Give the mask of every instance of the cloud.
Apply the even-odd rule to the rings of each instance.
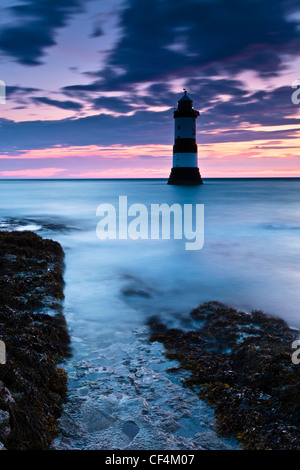
[[[21,64],[31,66],[41,65],[41,60],[45,53],[45,49],[56,44],[55,36],[57,29],[64,27],[72,16],[83,11],[84,0],[20,0],[22,2],[8,8],[9,12],[14,16],[14,23],[3,25],[0,40],[0,50],[4,53],[12,57]]]
[[[161,160],[169,157],[172,153],[172,145],[152,145],[145,146],[137,145],[127,146],[116,145],[106,146],[89,145],[85,146],[56,146],[39,150],[29,150],[10,157],[6,154],[0,154],[0,160],[32,160],[55,159],[80,158],[90,159],[95,158],[121,160],[134,158],[141,159],[149,158],[150,159],[159,159]]]
[[[96,24],[94,27],[94,28],[91,34],[91,37],[96,38],[101,37],[99,36],[103,36],[103,34],[104,34],[101,26]]]
[[[134,110],[133,109],[128,102],[116,97],[106,97],[102,96],[104,97],[95,98],[92,102],[93,102],[93,108],[96,109],[106,109],[115,113],[120,113],[124,114]]]
[[[140,146],[141,161],[152,157],[142,150],[151,144],[171,146],[174,139],[172,109],[181,95],[176,92],[185,85],[194,101],[194,106],[202,112],[197,122],[198,144],[204,146],[221,144],[269,140],[291,141],[291,146],[300,129],[300,117],[296,107],[291,102],[291,90],[289,86],[253,91],[250,84],[236,79],[241,72],[249,71],[265,80],[283,74],[284,58],[298,55],[300,45],[298,20],[290,14],[300,8],[295,0],[262,1],[254,0],[187,0],[183,2],[171,0],[128,0],[120,4],[119,19],[111,45],[101,57],[101,65],[92,64],[93,72],[84,72],[84,82],[90,76],[91,84],[76,83],[58,90],[65,97],[31,87],[8,87],[8,93],[21,104],[29,104],[28,122],[18,122],[1,119],[1,154],[15,156],[31,150],[45,150],[59,146],[66,148],[81,147],[83,151],[93,146]],[[23,65],[39,65],[47,48],[55,43],[57,30],[67,25],[72,16],[83,11],[84,0],[22,0],[10,10],[16,22],[3,25],[0,49]],[[35,106],[31,109],[32,102],[74,112],[82,110],[93,115],[71,119],[41,121],[34,118],[44,113]],[[102,16],[93,10],[87,34],[94,30],[87,40],[105,42],[106,34]],[[70,27],[71,52],[76,49],[75,33]],[[68,114],[47,109],[44,114],[48,120],[50,112],[58,116]],[[57,72],[61,66],[61,57],[57,57]],[[276,150],[269,145],[265,152]],[[60,100],[52,99],[51,96],[60,96]],[[82,64],[76,62],[79,70]],[[55,57],[51,57],[55,66]]]
[[[293,125],[300,125],[300,120],[297,114],[298,109],[291,101],[291,86],[280,87],[273,90],[267,91],[262,90],[258,92],[250,93],[240,93],[236,90],[226,87],[222,88],[222,81],[218,81],[219,91],[219,95],[229,92],[229,98],[226,102],[219,98],[216,92],[214,103],[213,95],[210,95],[208,101],[204,101],[205,105],[209,107],[200,118],[202,130],[211,129],[231,128],[230,132],[240,132],[240,135],[244,135],[242,127],[245,122],[244,127],[259,126],[274,126],[274,132],[278,126],[291,126],[290,129],[293,129]],[[204,87],[204,97],[207,87],[211,89],[209,93],[213,92],[214,88],[214,84],[212,83]],[[286,135],[290,132],[287,130]]]
[[[35,97],[31,100],[37,103],[40,103],[56,107],[61,109],[68,110],[75,110],[73,111],[81,110],[83,106],[80,103],[72,101],[62,101],[50,99],[46,97]]]
[[[169,79],[185,77],[187,81],[197,75],[208,76],[215,75],[223,71],[233,74],[246,70],[254,70],[262,76],[277,75],[283,67],[282,56],[287,55],[298,56],[300,41],[297,21],[290,18],[289,14],[299,8],[295,0],[262,1],[244,0],[237,2],[233,0],[219,0],[209,1],[189,0],[182,2],[167,0],[160,2],[156,0],[129,0],[120,18],[120,27],[123,33],[118,43],[108,58],[107,67],[94,75],[101,80],[103,90],[124,90],[138,82],[164,82]]]
[[[40,90],[36,88],[30,87],[13,86],[7,85],[6,87],[6,91],[7,97],[11,98],[12,97],[20,97],[22,98],[30,96],[33,93],[40,91]]]
[[[283,72],[287,56],[297,57],[300,47],[299,18],[290,14],[300,9],[296,0],[263,1],[245,0],[238,2],[231,0],[189,0],[185,2],[148,0],[141,2],[137,0],[128,0],[120,14],[119,27],[122,34],[107,58],[105,68],[88,74],[94,80],[88,84],[75,84],[64,87],[61,91],[70,97],[83,99],[94,109],[105,109],[114,113],[127,113],[134,110],[151,110],[151,107],[175,106],[178,96],[174,92],[174,83],[182,83],[194,99],[194,105],[199,109],[205,109],[201,122],[204,129],[228,126],[229,117],[233,130],[244,121],[273,125],[281,124],[285,114],[296,113],[290,102],[290,89],[286,88],[272,92],[262,92],[261,96],[249,92],[246,84],[234,78],[240,72],[251,71],[264,79],[275,77]],[[106,97],[108,93],[123,93],[122,97]],[[156,122],[166,122],[162,114]],[[229,95],[226,102],[221,95]],[[128,125],[134,121],[128,120]]]
[[[125,116],[115,117],[104,114],[75,119],[64,119],[57,121],[33,121],[15,122],[4,119],[0,119],[0,124],[1,140],[0,149],[1,153],[6,152],[28,149],[39,149],[59,145],[111,145],[115,144],[128,145],[134,145],[154,143],[167,144],[172,143],[173,135],[173,120],[172,113],[168,111],[160,113],[154,113],[142,111],[132,116]]]
[[[25,178],[45,178],[54,176],[65,171],[64,169],[60,168],[40,168],[36,169],[26,169],[16,170],[0,171],[0,176],[5,177],[16,178],[14,177],[20,178],[18,177]]]
[[[131,146],[123,147],[117,146],[103,147],[51,148],[40,151],[30,151],[17,157],[8,158],[4,155],[0,157],[2,170],[0,176],[12,178],[50,177],[85,178],[132,177],[133,172],[136,177],[168,177],[172,159],[172,146],[153,145],[148,148],[141,146]],[[275,149],[268,141],[262,140],[248,142],[233,142],[202,145],[199,151],[199,167],[205,177],[270,176],[300,176],[299,169],[300,155],[288,154],[286,141],[280,141]],[[45,167],[45,159],[50,159],[54,166]],[[299,146],[300,134],[295,142]],[[20,168],[15,170],[16,164]],[[144,156],[141,152],[147,152]],[[151,157],[151,162],[147,159]]]
[[[217,142],[230,142],[249,141],[257,139],[293,139],[300,128],[300,118],[297,114],[299,108],[291,103],[291,87],[280,87],[274,90],[248,93],[238,80],[212,80],[205,79],[191,82],[192,95],[196,109],[200,109],[201,113],[197,121],[198,141],[199,145]],[[1,143],[0,152],[15,153],[22,150],[47,148],[57,145],[68,146],[145,145],[154,144],[173,145],[174,123],[172,109],[161,112],[139,110],[133,115],[121,115],[117,117],[105,114],[55,121],[37,121],[15,122],[4,119],[0,120]],[[167,102],[175,104],[179,96],[157,86],[151,88],[150,96],[138,98],[148,106]],[[122,100],[112,99],[111,110],[126,111],[130,108],[125,104],[122,110]],[[109,108],[110,98],[98,102]],[[59,106],[64,102],[50,101],[52,105]],[[71,109],[73,104],[66,101],[65,108]],[[42,101],[50,105],[48,97]],[[166,99],[159,100],[158,96],[166,96]]]

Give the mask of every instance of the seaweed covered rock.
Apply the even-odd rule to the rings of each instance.
[[[201,398],[206,400],[215,410],[219,432],[224,435],[235,435],[245,449],[257,450],[262,449],[300,449],[300,366],[294,365],[291,360],[291,346],[294,339],[299,337],[299,332],[292,331],[282,319],[267,315],[260,311],[253,311],[250,315],[217,302],[210,302],[202,305],[190,312],[196,329],[189,332],[178,329],[168,329],[156,320],[149,323],[152,330],[151,341],[160,341],[165,345],[167,356],[180,362],[180,367],[190,371],[186,384],[195,389]]]
[[[44,239],[31,232],[0,232],[0,340],[6,344],[6,364],[0,364],[0,444],[7,449],[21,450],[38,449],[48,449],[57,432],[57,421],[61,414],[61,407],[67,391],[67,377],[65,371],[57,365],[70,353],[70,340],[65,319],[62,313],[63,285],[63,262],[64,254],[60,245],[56,242]]]

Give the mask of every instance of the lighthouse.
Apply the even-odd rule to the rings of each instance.
[[[186,90],[184,88],[184,94],[178,102],[178,107],[174,111],[175,133],[175,142],[173,148],[173,166],[169,177],[168,184],[177,185],[199,185],[203,183],[201,177],[198,166],[197,157],[196,128],[196,120],[200,113],[200,112],[193,108],[193,102],[189,97]]]

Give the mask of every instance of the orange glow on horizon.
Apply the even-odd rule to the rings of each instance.
[[[33,169],[15,170],[0,171],[0,176],[15,178],[47,178],[52,177],[56,175],[65,171],[64,169],[60,168],[41,168],[37,169]]]
[[[23,161],[25,169],[0,171],[0,177],[7,178],[47,178],[51,177],[66,178],[156,178],[168,178],[172,163],[172,145],[152,144],[150,145],[124,145],[101,146],[93,145],[64,147],[60,145],[49,148],[24,151],[18,155],[0,155],[2,161],[8,163],[13,160]],[[300,134],[298,131],[293,139],[263,140],[256,140],[237,142],[224,142],[198,145],[198,160],[202,177],[278,177],[283,176],[300,177]],[[55,166],[47,167],[44,162],[52,158],[59,159],[60,163],[55,162]],[[28,160],[35,160],[42,168],[30,169]],[[86,164],[82,164],[81,158],[90,159]]]

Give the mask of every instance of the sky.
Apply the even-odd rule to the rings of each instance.
[[[300,0],[5,0],[0,0],[0,178],[168,178],[172,164],[172,148],[174,141],[174,127],[173,110],[186,88],[200,114],[197,120],[198,161],[202,177],[300,177],[300,104],[292,102],[293,84],[300,80]]]

